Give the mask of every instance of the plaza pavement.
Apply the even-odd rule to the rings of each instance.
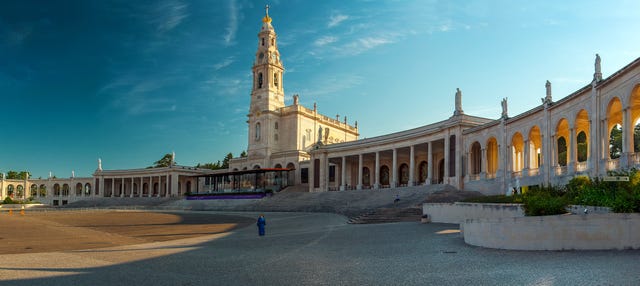
[[[358,225],[346,225],[347,217],[325,213],[265,213],[267,220],[267,236],[258,238],[256,226],[252,225],[231,232],[177,240],[97,249],[34,254],[12,254],[0,255],[0,285],[638,285],[640,281],[640,251],[629,250],[623,251],[545,252],[507,251],[478,248],[466,245],[457,231],[457,225],[443,224],[399,223]],[[258,213],[238,212],[224,212],[228,214],[255,218]]]

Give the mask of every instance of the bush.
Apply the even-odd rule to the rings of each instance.
[[[10,197],[6,197],[3,202],[3,204],[12,204],[14,203],[12,199]]]
[[[523,195],[523,206],[526,216],[536,216],[551,215],[564,214],[568,205],[567,199],[565,196],[566,192],[564,187],[552,186],[545,186],[537,188],[533,188]]]

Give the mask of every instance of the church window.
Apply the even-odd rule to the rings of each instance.
[[[278,84],[278,74],[276,73],[274,73],[274,84],[277,88]]]
[[[271,40],[271,44],[272,46],[275,45],[275,39],[272,38]]]
[[[263,82],[263,77],[262,73],[259,73],[258,76],[258,88],[262,88]]]
[[[275,122],[274,126],[274,130],[275,128],[277,131],[278,127],[278,122]]]
[[[255,128],[255,140],[258,141],[260,140],[261,132],[260,123],[256,123]]]
[[[265,39],[263,38],[261,39],[262,41],[261,45],[264,46],[265,44]]]

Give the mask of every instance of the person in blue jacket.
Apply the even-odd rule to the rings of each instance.
[[[258,231],[259,229],[259,234],[260,236],[264,236],[265,234],[265,229],[266,221],[264,217],[265,216],[261,214],[258,219],[257,221]]]

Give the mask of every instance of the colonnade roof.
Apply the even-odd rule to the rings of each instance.
[[[165,175],[170,172],[175,172],[192,175],[201,174],[214,174],[227,171],[227,169],[219,170],[214,170],[203,168],[199,168],[188,166],[175,165],[170,167],[146,168],[133,169],[111,170],[96,170],[93,176],[146,176],[161,175]]]
[[[451,128],[458,127],[473,127],[494,121],[491,119],[463,114],[461,115],[453,116],[445,120],[434,123],[411,129],[383,135],[379,136],[341,143],[320,146],[318,150],[324,150],[335,151],[343,149],[360,148],[368,146],[376,146],[410,139],[420,137],[427,135],[433,135]]]

